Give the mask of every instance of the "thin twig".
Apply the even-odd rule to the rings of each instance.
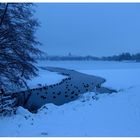
[[[4,18],[6,14],[8,7],[8,3],[6,3],[6,6],[4,12],[0,21],[0,26],[1,26],[4,20]]]

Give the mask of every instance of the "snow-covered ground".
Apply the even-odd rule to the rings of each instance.
[[[32,78],[32,80],[30,80],[26,83],[31,87],[29,88],[34,88],[39,87],[43,85],[49,85],[57,83],[61,81],[61,80],[66,78],[67,76],[57,74],[56,72],[52,72],[54,73],[41,69],[40,67],[39,69],[39,73],[37,77]]]
[[[140,63],[134,62],[128,62],[124,61],[126,62],[109,61],[50,61],[42,62],[44,61],[39,61],[40,65],[43,66],[45,65],[50,66],[60,67],[65,68],[79,70],[98,70],[113,69],[135,69],[140,68]]]
[[[103,77],[107,80],[104,84],[105,86],[113,88],[119,90],[119,92],[110,95],[104,94],[98,96],[96,101],[91,98],[94,93],[87,93],[82,97],[78,100],[66,104],[61,106],[56,106],[52,104],[48,104],[40,109],[37,114],[32,114],[26,110],[21,107],[18,108],[17,115],[11,116],[13,117],[0,118],[0,136],[140,136],[140,93],[139,95],[140,87],[140,77],[139,79],[140,71],[140,63],[111,62],[98,62],[94,61],[90,63],[80,62],[79,66],[76,62],[71,62],[71,64],[64,62],[57,62],[57,66],[55,62],[45,62],[49,65],[74,69],[84,73],[91,74]],[[44,71],[40,73],[40,77],[44,77],[40,81],[38,76],[37,83],[41,83],[45,84]],[[60,75],[55,78],[53,82],[58,81],[64,77],[59,77]],[[44,61],[41,65],[45,66]]]

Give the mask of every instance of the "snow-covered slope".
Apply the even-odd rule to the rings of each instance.
[[[82,98],[78,101],[71,102],[62,106],[56,106],[52,104],[47,105],[43,108],[36,114],[31,114],[26,110],[20,107],[19,108],[16,115],[12,117],[8,118],[4,118],[0,120],[0,136],[140,136],[140,105],[139,100],[140,96],[138,93],[139,88],[131,89],[126,93],[121,91],[119,94],[106,95],[102,95],[99,99],[95,101],[91,98],[91,94],[95,93],[88,93],[84,99]],[[85,100],[86,98],[86,102],[84,102]]]
[[[39,71],[38,76],[28,81],[27,80],[27,84],[28,84],[30,88],[34,88],[38,87],[42,85],[49,85],[57,83],[61,81],[61,80],[66,78],[67,76],[62,75],[58,74],[56,73],[58,72],[53,72],[53,73],[46,70],[44,70],[40,68],[39,67]]]
[[[52,104],[48,104],[43,107],[39,110],[37,114],[32,114],[26,110],[21,107],[18,108],[17,115],[10,117],[0,118],[0,136],[140,136],[140,92],[139,94],[140,88],[140,79],[139,77],[140,73],[140,69],[117,69],[95,70],[81,70],[80,72],[97,75],[103,77],[107,79],[107,82],[103,85],[119,90],[119,92],[110,95],[106,94],[102,94],[97,97],[97,101],[91,97],[95,94],[93,93],[85,93],[85,95],[78,100],[65,104],[61,106],[56,106]]]

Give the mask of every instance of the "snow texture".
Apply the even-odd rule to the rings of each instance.
[[[40,109],[37,114],[33,114],[29,112],[21,107],[18,107],[17,114],[11,117],[0,117],[0,136],[40,136],[44,137],[53,136],[111,136],[118,136],[116,137],[125,136],[140,136],[140,101],[139,103],[140,95],[139,93],[140,89],[140,78],[138,77],[140,74],[140,67],[139,63],[133,65],[132,63],[127,63],[127,68],[124,67],[125,63],[115,64],[121,67],[116,68],[113,62],[103,62],[106,63],[110,63],[108,68],[103,69],[100,62],[95,62],[98,68],[99,69],[91,69],[91,66],[85,70],[82,65],[80,70],[80,64],[78,71],[84,73],[103,77],[107,80],[103,85],[120,91],[117,93],[109,94],[102,94],[98,95],[94,99],[95,93],[93,92],[89,92],[80,97],[80,99],[60,106],[58,106],[51,104],[47,104]],[[102,67],[98,67],[98,63]],[[59,68],[61,65],[59,61]],[[58,80],[56,77],[56,81]]]

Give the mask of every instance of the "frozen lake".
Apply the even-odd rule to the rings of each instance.
[[[40,109],[36,115],[32,114],[26,110],[20,107],[17,112],[17,114],[10,118],[8,117],[0,120],[0,130],[1,128],[0,136],[50,136],[68,136],[78,137],[84,136],[105,137],[126,137],[130,136],[133,137],[140,136],[140,105],[139,101],[140,97],[139,90],[140,92],[140,63],[124,62],[118,62],[96,61],[40,61],[38,65],[41,66],[47,66],[60,67],[69,69],[73,69],[83,73],[102,77],[108,80],[102,85],[109,88],[115,89],[120,92],[108,95],[109,94],[102,94],[98,95],[98,100],[93,100],[92,96],[94,95],[94,92],[87,93],[81,98],[70,103],[67,103],[61,106],[56,106],[52,104],[48,104]],[[39,76],[33,79],[29,83],[30,87],[37,86],[37,84],[43,84],[47,83],[47,85],[52,84],[59,82],[65,77],[54,72],[50,72],[45,70],[39,70]],[[76,79],[79,80],[79,78]]]
[[[139,80],[138,75],[140,75],[140,63],[136,62],[125,62],[107,61],[41,61],[38,63],[40,63],[39,65],[45,66],[59,67],[76,70],[83,73],[98,76],[104,78],[107,80],[104,84],[104,86],[119,90],[122,89],[126,89],[132,87],[130,86],[135,86],[139,85],[140,81]]]
[[[39,61],[40,64],[39,65],[43,66],[47,65],[45,66],[60,67],[69,69],[80,70],[99,70],[97,69],[101,70],[106,69],[104,70],[111,69],[140,69],[140,63],[132,62],[123,62],[107,61]]]

